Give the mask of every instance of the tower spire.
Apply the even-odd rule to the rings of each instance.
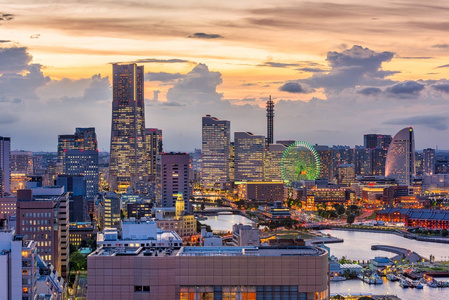
[[[267,112],[267,145],[272,144],[273,144],[273,130],[274,110],[274,103],[271,98],[271,94],[269,97],[269,99],[266,104]]]

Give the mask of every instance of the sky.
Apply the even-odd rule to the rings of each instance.
[[[65,0],[56,1],[30,0],[13,1],[3,0],[0,9],[0,136],[11,136],[13,149],[37,151],[56,151],[58,134],[73,134],[76,127],[96,127],[100,150],[109,151],[112,94],[111,85],[112,63],[136,63],[145,67],[146,127],[162,128],[165,151],[190,151],[201,146],[201,117],[207,114],[231,121],[231,131],[249,131],[255,134],[266,134],[266,118],[265,103],[270,95],[275,102],[274,140],[289,139],[324,145],[362,145],[365,133],[395,134],[407,125],[415,128],[416,149],[428,148],[449,149],[449,15],[449,2],[437,0],[429,2],[411,0],[383,1],[332,0],[324,1],[271,0],[189,1],[87,1]]]

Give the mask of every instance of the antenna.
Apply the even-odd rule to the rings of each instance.
[[[269,99],[266,104],[267,112],[267,139],[266,137],[267,147],[269,144],[273,144],[273,131],[274,111],[274,103],[271,98],[271,94],[269,97]]]

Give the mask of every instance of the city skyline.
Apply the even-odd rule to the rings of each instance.
[[[442,113],[448,109],[449,87],[447,62],[449,45],[446,35],[445,13],[449,8],[446,2],[438,1],[432,6],[411,0],[398,2],[380,1],[373,4],[353,0],[345,2],[323,2],[283,1],[282,6],[272,0],[262,4],[251,1],[240,3],[172,2],[162,5],[151,2],[106,2],[101,4],[72,1],[50,5],[34,1],[4,3],[0,19],[0,91],[0,133],[11,137],[12,149],[54,151],[58,136],[75,127],[96,127],[100,150],[109,149],[110,104],[112,99],[112,76],[110,63],[135,62],[145,66],[146,126],[164,130],[164,146],[167,151],[190,151],[201,146],[201,117],[208,114],[231,121],[231,132],[249,131],[255,134],[265,134],[265,103],[270,94],[275,102],[274,139],[291,139],[326,145],[362,145],[365,133],[393,134],[405,126],[415,127],[416,149],[431,148],[449,149],[449,143],[443,138],[449,133],[448,118]]]

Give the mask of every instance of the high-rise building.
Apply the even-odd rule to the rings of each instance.
[[[388,148],[390,143],[391,143],[392,139],[391,135],[375,134],[365,134],[364,137],[364,147],[367,149],[373,149],[377,147],[386,148]]]
[[[86,178],[82,175],[71,175],[61,174],[56,179],[56,185],[64,187],[64,192],[69,194],[69,199],[70,203],[69,208],[69,219],[71,223],[76,222],[84,222],[87,218],[87,210],[86,187]]]
[[[23,151],[11,151],[11,165],[10,167],[12,172],[16,172],[26,174],[24,175],[29,176],[33,175],[33,153],[30,151],[25,151],[21,150]]]
[[[354,164],[340,164],[338,167],[338,175],[337,179],[338,184],[342,185],[343,186],[350,187],[353,182],[354,184],[355,180],[355,168]]]
[[[265,144],[265,137],[261,135],[255,135],[249,132],[234,132],[235,156],[235,181],[262,181],[264,176],[263,171],[264,160]]]
[[[0,136],[0,197],[6,194],[10,193],[11,178],[10,163],[11,141],[9,137],[4,137]]]
[[[202,179],[204,187],[208,188],[212,187],[223,188],[230,182],[229,174],[230,154],[230,121],[222,120],[207,115],[202,118],[202,152],[203,154]]]
[[[76,128],[74,134],[67,134],[58,136],[58,162],[64,162],[64,158],[67,151],[72,150],[91,150],[98,151],[97,139],[95,129],[96,128],[90,127],[86,128]]]
[[[50,186],[28,190],[19,190],[17,196],[17,208],[16,212],[17,220],[17,234],[28,235],[28,238],[33,239],[37,244],[38,253],[44,261],[53,265],[58,272],[65,278],[68,276],[69,246],[69,195],[64,192],[64,187],[54,186]]]
[[[364,176],[371,175],[371,169],[372,155],[371,150],[373,149],[368,149],[362,146],[355,146],[354,153],[354,155],[355,175],[359,175]]]
[[[13,235],[12,231],[0,229],[0,258],[0,299],[13,299],[32,300],[37,299],[36,285],[39,271],[37,265],[37,260],[38,256],[37,249],[37,242],[31,240],[27,240],[25,235]]]
[[[135,188],[136,183],[146,179],[148,166],[146,161],[145,136],[145,119],[144,88],[144,67],[133,64],[113,64],[113,92],[112,115],[110,157],[110,171],[109,178],[110,190],[125,190],[129,186]]]
[[[387,148],[377,147],[373,149],[371,149],[371,174],[375,176],[385,176],[385,168],[387,153]]]
[[[274,140],[273,136],[274,128],[274,101],[272,101],[271,96],[270,94],[269,99],[266,104],[267,112],[267,136],[266,141],[268,145],[273,144]]]
[[[102,227],[105,228],[120,228],[121,214],[121,200],[118,195],[114,192],[107,192],[105,196],[104,197],[104,223]]]
[[[414,133],[412,127],[407,127],[398,132],[394,137],[388,149],[385,167],[385,176],[395,178],[399,184],[411,185],[415,172],[415,154]]]
[[[98,194],[99,188],[99,172],[98,151],[94,150],[84,150],[81,149],[77,150],[70,150],[65,153],[64,164],[64,173],[68,175],[84,175],[86,182],[86,195],[85,195],[87,199],[93,199]]]
[[[423,150],[423,173],[427,175],[431,175],[435,174],[435,166],[436,160],[435,149],[428,148]]]
[[[318,154],[319,154],[320,160],[320,178],[324,179],[331,180],[334,178],[333,166],[332,151],[327,145],[315,145],[314,147]]]
[[[162,153],[162,130],[155,128],[145,128],[146,142],[146,150],[148,166],[148,173],[150,181],[154,181],[156,177],[156,162],[157,156]]]
[[[159,177],[158,180],[158,201],[162,207],[175,207],[175,205],[180,193],[181,193],[185,203],[185,210],[190,212],[190,205],[189,200],[191,193],[191,189],[189,177],[189,155],[184,153],[162,153],[158,162]]]
[[[282,181],[281,167],[281,163],[282,157],[287,147],[282,144],[271,144],[267,146],[264,159],[264,181]]]

